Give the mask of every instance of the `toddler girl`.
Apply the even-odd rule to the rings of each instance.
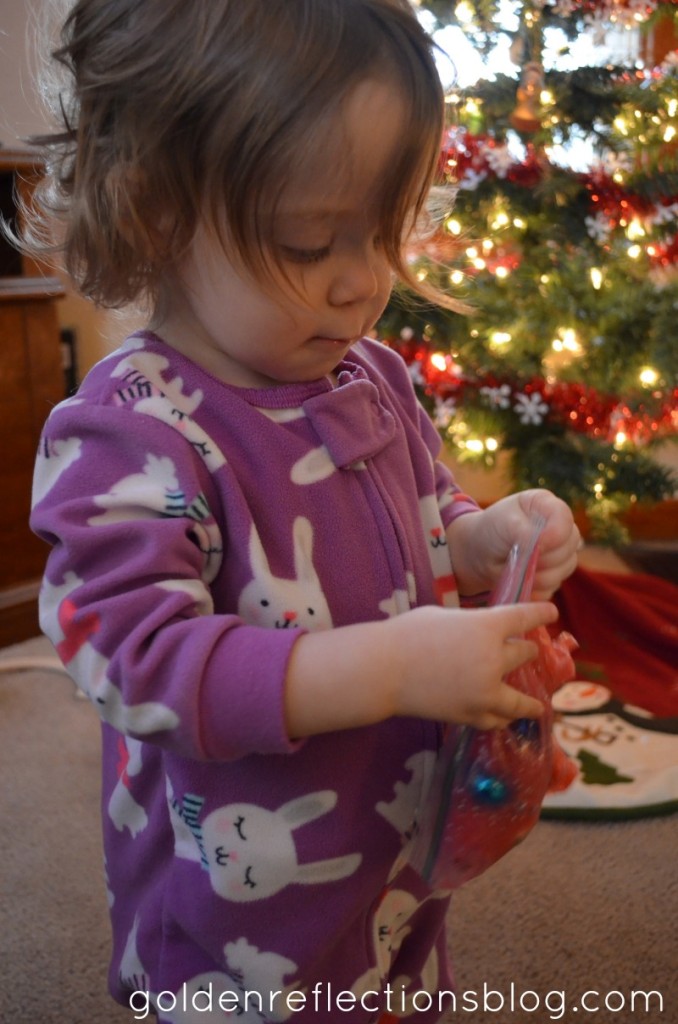
[[[429,890],[403,857],[447,722],[490,728],[542,712],[540,704],[504,684],[503,676],[536,653],[521,634],[556,617],[551,603],[462,611],[458,598],[491,588],[512,544],[529,533],[532,512],[546,519],[535,588],[546,598],[574,568],[578,535],[566,506],[547,491],[524,491],[481,512],[438,461],[439,437],[418,405],[401,358],[369,337],[397,277],[416,288],[403,248],[416,236],[435,171],[444,103],[429,40],[403,0],[77,0],[65,24],[57,57],[71,81],[59,98],[63,131],[43,140],[50,172],[24,245],[44,254],[46,217],[57,214],[67,266],[82,292],[107,307],[137,304],[139,330],[91,371],[78,391],[49,415],[37,458],[32,526],[51,546],[41,597],[41,625],[102,718],[104,842],[113,934],[110,991],[140,1019],[154,1012],[159,1021],[313,1021],[440,1020],[451,1005],[444,930],[448,893]]]

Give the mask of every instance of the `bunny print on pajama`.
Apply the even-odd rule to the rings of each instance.
[[[218,991],[239,993],[237,1009],[198,1014],[200,1020],[335,1022],[337,1011],[311,997],[318,987],[355,994],[349,1024],[369,1024],[387,1008],[365,1009],[358,998],[397,985],[403,996],[393,1012],[424,1024],[439,1017],[413,1006],[412,996],[419,988],[449,988],[443,921],[448,894],[430,891],[406,864],[403,851],[428,784],[442,732],[437,723],[401,718],[297,741],[285,734],[283,691],[287,661],[299,633],[388,617],[414,606],[458,601],[444,529],[456,516],[476,510],[437,459],[439,437],[416,401],[408,373],[399,356],[367,338],[352,347],[333,378],[248,390],[221,383],[150,333],[142,331],[91,371],[77,395],[54,409],[46,424],[37,465],[33,526],[53,543],[41,596],[41,623],[102,719],[104,836],[114,946],[109,980],[112,994],[124,1004],[143,987],[163,1022],[195,1019],[160,993],[201,992],[210,978]],[[245,991],[296,992],[307,999],[293,1014],[281,999],[259,1010],[246,1005]]]

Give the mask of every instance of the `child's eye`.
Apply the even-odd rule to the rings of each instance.
[[[304,264],[311,264],[319,262],[326,258],[330,252],[330,246],[325,246],[315,249],[307,249],[282,246],[281,249],[285,259],[295,263]]]

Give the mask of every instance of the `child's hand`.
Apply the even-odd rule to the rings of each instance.
[[[394,641],[398,648],[398,667],[393,714],[426,718],[471,725],[483,729],[501,727],[518,718],[539,716],[545,710],[539,701],[507,685],[503,677],[537,655],[537,645],[521,636],[540,625],[547,625],[557,618],[556,607],[544,601],[474,610],[447,610],[434,607],[422,607],[390,621],[399,634]]]
[[[533,489],[508,496],[479,513],[471,513],[461,516],[448,527],[447,536],[451,551],[452,560],[462,593],[472,593],[490,589],[498,579],[510,550],[516,542],[527,541],[532,531],[532,518],[539,516],[546,522],[538,544],[539,553],[533,589],[533,598],[538,600],[550,597],[576,568],[578,551],[581,545],[581,537],[570,510],[564,502],[547,490]]]
[[[286,678],[285,717],[289,736],[296,739],[334,730],[362,727],[397,715],[466,724],[483,729],[501,727],[520,717],[538,718],[544,710],[540,702],[503,682],[509,672],[537,656],[537,645],[522,636],[538,626],[552,623],[557,617],[557,607],[543,601],[483,609],[448,609],[427,605],[383,621],[363,623],[301,635],[293,649]]]

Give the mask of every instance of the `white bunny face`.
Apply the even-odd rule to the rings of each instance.
[[[238,612],[241,618],[249,624],[269,628],[299,628],[314,630],[332,628],[331,614],[312,560],[313,538],[313,528],[305,517],[296,517],[293,526],[294,556],[296,578],[292,580],[273,576],[266,555],[255,527],[251,528],[249,551],[251,569],[254,577],[245,587],[239,597]]]
[[[197,798],[189,797],[190,807],[180,806],[173,797],[168,782],[168,799],[175,836],[175,852],[177,856],[200,862],[208,869],[213,890],[225,900],[240,903],[266,899],[292,884],[319,884],[344,878],[354,873],[363,858],[357,853],[305,864],[298,863],[293,833],[297,828],[326,814],[334,808],[338,797],[334,791],[321,791],[294,799],[273,811],[252,804],[234,803],[215,810],[200,824],[196,816],[199,811]]]
[[[209,816],[205,822],[203,831],[208,852],[213,887],[225,898],[241,902],[257,899],[259,895],[266,896],[277,883],[272,875],[271,866],[267,862],[271,847],[275,846],[277,858],[287,866],[297,861],[291,830],[283,828],[275,829],[275,841],[269,828],[275,824],[275,816],[261,808],[252,805],[234,804]]]

